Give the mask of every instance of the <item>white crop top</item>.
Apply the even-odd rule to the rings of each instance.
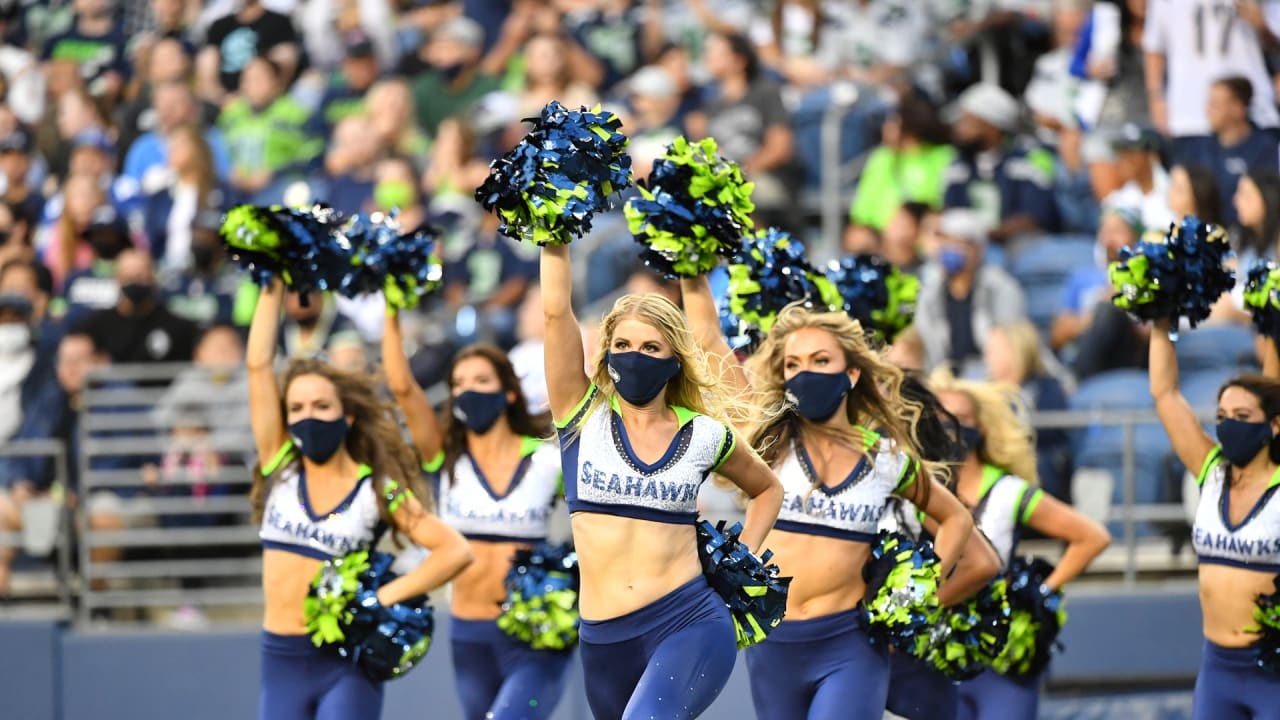
[[[566,423],[557,423],[561,441],[561,462],[564,472],[565,494],[570,512],[592,512],[673,524],[691,524],[696,520],[698,491],[703,481],[731,455],[735,435],[724,424],[685,408],[673,407],[680,427],[664,455],[653,464],[641,462],[632,449],[615,399],[607,406],[601,403],[584,418],[583,414],[598,391],[594,384]]]
[[[1016,549],[1017,539],[1043,497],[1043,490],[1032,486],[1025,479],[1006,473],[1003,469],[986,464],[983,468],[983,476],[978,501],[973,510],[975,524],[989,540],[994,547],[1003,564],[1010,562]]]
[[[1237,526],[1230,523],[1229,464],[1222,456],[1220,447],[1215,447],[1208,455],[1198,477],[1201,491],[1193,528],[1193,545],[1200,562],[1274,573],[1280,572],[1280,503],[1272,498],[1280,486],[1280,471],[1273,477],[1267,488],[1251,510]]]
[[[469,539],[493,542],[515,542],[535,544],[547,538],[549,521],[556,498],[563,492],[559,452],[556,446],[531,437],[524,437],[521,449],[522,458],[508,487],[502,495],[497,494],[469,453],[463,452],[453,464],[452,475],[442,468],[444,456],[442,451],[433,462],[424,465],[424,469],[438,474],[438,512],[444,521]]]
[[[793,440],[790,452],[783,458],[776,471],[784,492],[784,498],[774,528],[781,531],[822,536],[859,542],[871,542],[876,538],[888,501],[893,493],[909,486],[915,480],[916,464],[906,454],[896,451],[889,439],[882,442],[878,433],[857,427],[863,437],[863,455],[849,474],[838,485],[828,486],[817,476],[807,452],[798,439]]]
[[[361,466],[361,476],[352,490],[336,507],[326,512],[317,512],[310,502],[303,464],[290,440],[281,449],[272,463],[262,469],[264,476],[275,476],[265,506],[259,533],[262,548],[289,552],[311,558],[323,560],[344,556],[352,552],[369,549],[375,544],[385,527],[381,519],[371,471],[367,466]]]

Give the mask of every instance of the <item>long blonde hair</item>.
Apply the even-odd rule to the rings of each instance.
[[[837,312],[816,313],[794,303],[780,312],[769,334],[748,364],[753,390],[752,402],[762,415],[749,435],[751,445],[771,467],[789,450],[790,441],[803,431],[829,436],[837,441],[863,447],[863,436],[856,427],[865,427],[893,440],[899,450],[924,467],[927,477],[937,474],[933,463],[923,461],[916,426],[922,416],[922,405],[901,395],[903,373],[869,345],[860,324],[845,313]],[[862,375],[846,401],[847,423],[837,428],[813,423],[800,416],[785,396],[784,379],[785,342],[791,334],[805,328],[820,329],[833,336],[843,351],[847,367],[860,369]]]
[[[978,450],[978,457],[983,463],[998,467],[1033,484],[1038,483],[1034,429],[1030,426],[1028,410],[1018,387],[1005,383],[959,380],[943,369],[932,374],[930,384],[936,394],[949,391],[963,394],[973,402],[983,438]]]

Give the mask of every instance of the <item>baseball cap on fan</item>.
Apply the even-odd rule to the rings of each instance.
[[[17,128],[0,139],[0,153],[15,153],[26,154],[30,152],[33,145],[31,137],[26,131],[21,128]]]
[[[1006,132],[1011,132],[1016,129],[1020,116],[1020,108],[1018,102],[1014,97],[997,85],[989,83],[980,83],[967,88],[945,113],[949,122],[954,122],[964,115],[970,115]]]
[[[375,50],[373,42],[369,35],[362,30],[357,28],[344,33],[342,37],[346,57],[350,59],[365,58],[371,58],[375,56]]]

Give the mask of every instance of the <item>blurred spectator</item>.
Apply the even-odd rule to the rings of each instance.
[[[140,180],[141,174],[129,160],[135,156],[134,147],[138,139],[159,130],[152,138],[161,137],[168,128],[181,122],[198,122],[209,125],[217,119],[217,107],[201,102],[196,96],[190,82],[192,67],[188,50],[177,40],[167,38],[160,40],[150,51],[151,61],[142,82],[138,82],[135,94],[116,110],[116,126],[118,130],[118,142],[125,159],[124,174]],[[155,97],[160,88],[175,85],[181,87],[190,98],[169,97],[162,100]],[[163,158],[163,146],[158,150],[147,149],[140,157],[158,154]]]
[[[916,275],[919,271],[922,261],[926,254],[921,246],[920,237],[931,233],[929,222],[936,220],[937,213],[926,204],[915,202],[905,202],[892,215],[881,234],[879,253],[889,262],[905,272]]]
[[[520,99],[519,110],[521,118],[539,115],[543,107],[552,100],[557,100],[567,107],[576,108],[580,106],[593,107],[598,100],[593,88],[575,79],[569,63],[571,58],[568,42],[559,34],[539,33],[532,36],[524,45],[525,80]]]
[[[270,58],[278,70],[276,74],[285,88],[291,83],[299,69],[300,49],[293,23],[289,17],[266,9],[260,0],[243,0],[239,11],[215,21],[210,27],[206,36],[207,45],[202,51],[201,63],[211,68],[216,68],[222,89],[228,94],[240,91],[241,75],[255,58]]]
[[[459,115],[470,105],[486,94],[498,90],[509,59],[522,41],[524,30],[504,30],[504,38],[487,55],[483,55],[484,31],[480,25],[466,17],[457,17],[437,28],[419,52],[420,71],[405,73],[414,77],[412,88],[413,104],[418,122],[432,136],[446,118]]]
[[[91,335],[96,345],[104,349],[115,363],[184,362],[191,360],[198,332],[194,324],[169,312],[162,302],[157,285],[151,257],[146,251],[130,249],[121,253],[116,261],[116,281],[121,293],[115,306],[91,313],[79,324],[78,331]]]
[[[343,35],[342,41],[345,52],[338,70],[329,75],[329,84],[320,105],[320,113],[313,119],[321,124],[318,133],[330,137],[339,121],[366,112],[366,95],[378,79],[379,69],[372,40],[362,30],[351,30]]]
[[[375,184],[373,190],[373,208],[384,213],[396,211],[398,220],[403,228],[408,231],[415,230],[423,225],[427,219],[418,188],[417,175],[413,166],[407,158],[392,156],[378,162],[375,177]]]
[[[362,34],[368,39],[371,55],[378,66],[390,68],[396,59],[396,22],[392,2],[388,0],[361,0],[357,2],[342,0],[300,0],[294,14],[303,37],[303,48],[310,63],[325,70],[332,70],[344,59],[343,46],[345,35]]]
[[[656,273],[648,267],[642,264],[636,264],[628,277],[622,290],[624,294],[657,294],[668,300],[678,307],[682,306],[682,296],[679,282],[665,277]]]
[[[0,193],[5,203],[23,209],[23,214],[28,222],[41,218],[45,202],[39,187],[30,182],[32,173],[33,161],[32,154],[34,147],[31,135],[26,131],[19,128],[0,138],[0,183],[3,187]],[[29,233],[34,229],[28,226],[25,230]]]
[[[543,320],[540,287],[535,284],[530,284],[517,311],[515,334],[518,343],[507,353],[520,383],[531,415],[544,415],[550,413],[544,359],[545,329]]]
[[[415,113],[412,90],[406,81],[396,78],[378,81],[367,94],[367,114],[373,125],[374,132],[384,148],[391,152],[411,159],[418,168],[424,167],[431,144],[420,128]]]
[[[250,60],[244,68],[240,95],[227,104],[219,117],[218,124],[227,141],[231,164],[230,183],[232,190],[253,202],[267,204],[280,201],[284,182],[302,172],[323,150],[323,140],[310,135],[307,128],[310,110],[293,97],[284,93],[285,75],[279,66],[267,58],[258,57]]]
[[[22,208],[16,208],[0,200],[0,265],[15,260],[29,260],[35,257],[34,249],[31,244],[31,236],[28,231],[28,221],[17,214]]]
[[[475,132],[463,119],[451,118],[441,123],[429,165],[423,175],[422,189],[431,197],[434,210],[447,203],[450,209],[454,208],[453,198],[461,199],[460,212],[476,216],[476,206],[472,200],[474,189],[482,183],[488,174],[489,163],[477,155],[477,140]]]
[[[886,355],[886,359],[903,370],[923,372],[925,367],[925,347],[919,331],[912,325],[906,329],[895,338]]]
[[[811,22],[816,26],[817,46],[815,53],[786,52],[782,70],[789,81],[800,86],[821,86],[838,79],[850,80],[868,89],[898,83],[906,71],[919,60],[929,33],[929,10],[927,3],[898,0],[861,0],[847,3],[811,3]],[[794,8],[798,3],[788,3],[784,8]]]
[[[870,153],[859,180],[850,212],[850,221],[883,231],[904,202],[915,202],[935,207],[941,206],[946,170],[955,158],[955,151],[949,144],[949,133],[932,104],[918,96],[908,93],[882,126],[882,144]]]
[[[1074,342],[1088,330],[1098,305],[1109,304],[1113,293],[1107,270],[1111,262],[1118,260],[1121,249],[1135,244],[1143,235],[1146,229],[1137,208],[1122,206],[1110,206],[1102,215],[1096,241],[1094,266],[1071,269],[1065,285],[1061,305],[1051,327],[1050,342],[1054,351],[1062,351]]]
[[[703,100],[702,88],[695,84],[691,76],[693,61],[687,49],[677,44],[669,43],[657,55],[654,66],[662,68],[674,82],[679,103],[676,113],[676,121],[682,128],[688,115],[701,107]]]
[[[202,333],[195,347],[192,366],[179,373],[153,412],[158,427],[175,427],[186,417],[189,424],[206,429],[214,444],[230,444],[245,438],[249,417],[247,405],[237,400],[247,394],[247,378],[244,371],[244,345],[238,330],[226,324],[213,324]]]
[[[943,212],[938,223],[935,261],[939,271],[923,273],[915,325],[925,347],[925,368],[930,371],[948,365],[957,376],[971,374],[972,368],[980,362],[991,328],[1024,320],[1026,316],[1026,301],[1022,290],[1011,276],[999,266],[985,262],[987,235],[982,217],[975,210],[953,209]]]
[[[168,82],[155,87],[153,97],[154,127],[137,138],[125,157],[122,173],[122,181],[136,183],[137,192],[144,196],[164,191],[173,181],[169,143],[174,131],[183,126],[201,127],[201,119],[196,99],[188,86],[181,82]],[[216,126],[200,132],[211,156],[213,171],[218,178],[227,179],[230,169],[230,160],[224,139]]]
[[[494,342],[507,349],[515,343],[515,311],[528,287],[537,275],[537,256],[529,253],[527,247],[497,233],[497,218],[487,213],[480,230],[471,244],[459,259],[445,266],[445,299],[455,314],[454,331],[455,341],[459,346],[478,341]]]
[[[1057,231],[1059,221],[1054,192],[1054,159],[1050,153],[1013,137],[1020,113],[1017,101],[1000,87],[989,84],[979,84],[966,89],[955,104],[960,116],[951,129],[959,155],[947,170],[943,204],[948,208],[972,208],[991,229],[987,234],[990,239],[999,243],[1006,243],[1022,235]]]
[[[145,202],[145,226],[152,254],[165,269],[186,268],[192,263],[192,225],[201,213],[224,210],[224,194],[219,185],[212,152],[205,135],[195,124],[185,124],[173,128],[168,134],[168,163],[171,176],[170,182],[147,195]]]
[[[324,175],[313,182],[318,188],[317,197],[322,197],[336,209],[346,214],[371,211],[372,207],[376,173],[376,166],[383,149],[369,119],[364,115],[355,115],[338,121],[332,133],[324,159]]]
[[[73,141],[79,137],[87,137],[94,132],[107,135],[107,123],[101,108],[87,92],[77,87],[57,96],[54,121],[51,127],[45,124],[40,146],[49,162],[51,174],[59,178],[67,177]]]
[[[664,155],[667,146],[683,133],[679,118],[680,100],[677,85],[666,70],[658,66],[648,66],[636,72],[626,83],[629,94],[628,102],[631,112],[625,124],[630,142],[628,148],[632,158],[632,167],[636,177],[647,177],[654,161]]]
[[[108,207],[106,195],[99,186],[97,178],[86,175],[75,175],[67,178],[61,198],[61,211],[49,229],[41,253],[44,262],[53,274],[55,285],[60,291],[66,287],[66,280],[73,272],[90,268],[94,255],[93,249],[85,239],[96,209]]]
[[[75,21],[72,28],[50,38],[44,45],[40,59],[46,62],[76,64],[80,78],[91,93],[112,102],[119,97],[130,75],[130,67],[126,54],[127,37],[122,28],[115,20],[111,0],[74,0]]]
[[[47,95],[46,88],[46,76],[35,55],[26,47],[16,42],[6,42],[0,45],[0,74],[3,78],[5,91],[0,98],[15,114],[21,122],[29,125],[40,122],[44,115]],[[0,33],[4,33],[16,23],[5,13],[0,13]]]
[[[148,69],[155,58],[151,52],[157,45],[166,40],[178,41],[189,50],[193,47],[190,26],[199,8],[193,3],[182,0],[151,0],[147,3],[149,11],[144,19],[145,31],[133,35],[129,54],[137,58],[148,57]],[[132,29],[126,25],[126,31],[132,33]]]
[[[1171,220],[1176,223],[1189,216],[1194,216],[1205,221],[1228,227],[1225,217],[1223,198],[1228,197],[1220,194],[1215,174],[1211,170],[1199,165],[1177,165],[1169,171],[1169,187],[1167,204],[1172,216]],[[1166,228],[1151,228],[1162,231]]]
[[[593,86],[607,91],[627,76],[656,57],[663,44],[662,4],[646,0],[593,0],[588,2],[581,2],[564,17],[564,23],[577,44],[585,53],[575,53],[572,62],[585,74],[580,77]]]
[[[1153,129],[1131,124],[1124,126],[1112,140],[1112,147],[1116,154],[1119,177],[1123,184],[1105,198],[1104,202],[1109,205],[1140,208],[1143,226],[1150,228],[1166,228],[1173,219],[1168,203],[1170,178],[1160,159],[1160,137]]]
[[[47,308],[48,294],[42,296],[32,264],[21,261],[13,261],[0,267],[0,443],[4,443],[17,432],[30,395],[39,388],[39,381],[43,376],[43,369],[50,364],[52,357],[38,357],[36,339],[37,328],[36,303],[41,301]]]
[[[206,210],[197,215],[190,229],[190,243],[191,263],[189,267],[169,271],[161,276],[162,295],[170,312],[203,328],[221,325],[247,326],[257,290],[252,281],[227,261],[224,246],[220,240],[221,212]]]
[[[1203,146],[1203,152],[1193,161],[1211,169],[1215,175],[1220,196],[1226,198],[1234,196],[1240,177],[1252,169],[1280,171],[1280,148],[1274,133],[1260,130],[1251,122],[1249,113],[1254,89],[1249,79],[1240,75],[1219,79],[1213,83],[1208,96],[1207,117],[1212,136]],[[1226,213],[1217,220],[1228,225],[1236,223],[1236,215],[1232,207],[1226,206]]]
[[[1157,128],[1173,141],[1171,150],[1174,162],[1195,161],[1210,140],[1211,127],[1207,109],[1212,83],[1221,78],[1238,75],[1248,78],[1254,89],[1251,117],[1260,128],[1275,128],[1280,122],[1263,48],[1275,46],[1280,22],[1280,5],[1252,0],[1214,5],[1211,11],[1201,4],[1184,0],[1147,2],[1143,46],[1146,53],[1145,69],[1146,85],[1152,118]]]
[[[101,206],[93,211],[84,234],[84,243],[89,249],[91,256],[87,267],[75,271],[68,276],[63,294],[67,305],[64,318],[69,325],[73,325],[92,312],[113,307],[118,302],[119,288],[115,276],[115,262],[120,254],[133,246],[127,224],[115,209],[109,206]]]
[[[1030,322],[1021,322],[992,328],[984,355],[989,377],[993,381],[1020,387],[1028,410],[1042,412],[1056,412],[1069,410],[1066,392],[1062,383],[1047,370],[1043,359],[1038,331]],[[1046,491],[1065,502],[1070,502],[1072,465],[1070,436],[1065,429],[1050,429],[1038,430],[1036,437],[1036,451],[1039,483]]]
[[[1008,92],[1019,94],[1023,92],[1031,76],[1034,59],[1047,49],[1050,37],[1049,31],[1044,22],[1049,3],[1042,0],[1000,0],[996,2],[944,2],[939,4],[948,23],[952,41],[968,47],[971,64],[984,63],[989,52],[998,73],[999,85]]]
[[[333,297],[328,294],[312,294],[304,300],[298,293],[292,291],[286,294],[285,307],[285,319],[281,326],[280,343],[282,354],[289,358],[312,357],[323,352],[330,352],[344,344],[361,344],[362,340],[353,323],[339,313]]]
[[[792,225],[794,204],[793,192],[797,179],[793,162],[794,139],[778,86],[762,75],[760,64],[752,44],[744,36],[714,34],[707,41],[705,64],[716,84],[715,95],[702,112],[690,116],[688,126],[693,138],[715,137],[720,155],[739,163],[747,179],[755,183],[753,196],[761,224],[788,228]]]

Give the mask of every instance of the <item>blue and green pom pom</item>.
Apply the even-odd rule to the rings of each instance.
[[[273,278],[280,278],[286,286],[301,293],[336,289],[349,269],[353,251],[336,240],[334,231],[343,221],[341,214],[321,203],[307,208],[292,209],[276,206],[239,205],[228,211],[222,224],[221,236],[230,257],[260,285],[265,285]]]
[[[704,573],[710,585],[726,602],[734,621],[739,649],[750,647],[763,641],[771,630],[781,622],[785,613],[787,595],[791,577],[778,577],[778,565],[769,563],[773,553],[766,551],[758,557],[739,541],[742,523],[736,523],[726,531],[723,520],[714,527],[708,521],[698,521],[697,528],[699,553]]]
[[[803,244],[781,230],[770,228],[745,237],[728,268],[729,276],[728,302],[722,306],[721,315],[722,330],[732,345],[740,347],[759,343],[770,331],[778,313],[791,303],[800,302],[817,311],[836,311],[844,304],[834,284],[807,260]]]
[[[1003,650],[990,665],[1001,674],[1017,678],[1031,678],[1039,676],[1048,665],[1059,633],[1067,619],[1064,595],[1059,591],[1050,591],[1044,584],[1054,568],[1051,564],[1041,559],[1014,558],[1006,575],[1008,601],[1011,608],[1008,639]]]
[[[863,571],[866,587],[862,604],[869,634],[873,642],[884,644],[918,658],[926,658],[932,638],[931,630],[943,612],[937,596],[940,579],[940,564],[930,542],[915,543],[903,535],[881,530]]]
[[[1280,673],[1280,574],[1275,577],[1275,592],[1259,595],[1253,613],[1256,624],[1245,630],[1260,636],[1252,645],[1258,666],[1271,673]]]
[[[1234,287],[1235,273],[1222,264],[1232,253],[1224,229],[1188,216],[1181,225],[1174,226],[1162,241],[1139,241],[1136,245],[1122,249],[1120,259],[1109,266],[1109,277],[1115,292],[1112,303],[1142,321],[1169,321],[1175,330],[1184,319],[1193,327],[1208,317],[1213,306],[1222,295]]]
[[[502,606],[503,614],[496,620],[500,629],[537,650],[566,650],[577,644],[580,620],[578,608],[579,574],[576,553],[567,545],[541,544],[533,549],[518,549],[505,581],[507,597]]]
[[[326,561],[319,569],[304,604],[305,629],[317,647],[330,647],[340,656],[354,663],[373,681],[381,682],[402,676],[418,663],[429,649],[434,626],[432,610],[425,595],[387,607],[378,602],[376,590],[397,577],[390,569],[394,559],[390,554],[360,551]]]
[[[871,254],[861,254],[828,263],[827,277],[839,291],[845,312],[858,321],[874,340],[880,343],[890,343],[912,323],[919,291],[918,278],[903,272],[879,256]]]
[[[383,291],[389,307],[400,310],[416,307],[421,300],[441,286],[443,277],[442,266],[439,259],[438,230],[427,226],[405,234],[394,214],[355,215],[341,227],[340,233],[353,250],[350,271],[344,276],[338,289],[342,294],[351,297]]]
[[[570,110],[554,100],[544,108],[539,118],[527,119],[534,127],[513,149],[491,163],[489,176],[476,191],[475,198],[487,210],[495,212],[501,221],[500,232],[509,237],[542,245],[564,244],[590,231],[593,214],[611,208],[611,196],[631,186],[630,158],[625,151],[629,140],[620,132],[621,122],[614,113],[586,109]]]
[[[1280,267],[1273,262],[1258,259],[1248,268],[1244,292],[1244,308],[1251,314],[1254,326],[1260,334],[1273,339],[1280,339]]]
[[[742,234],[753,227],[751,216],[754,211],[751,195],[753,184],[745,181],[738,165],[717,155],[716,142],[711,137],[694,144],[681,136],[669,145],[664,156],[656,161],[648,179],[638,184],[640,196],[627,201],[625,212],[631,233],[645,249],[641,256],[645,264],[667,277],[695,277],[709,272],[739,248]]]
[[[973,678],[985,671],[1002,652],[1009,636],[1011,610],[1007,597],[1007,580],[1003,576],[990,583],[965,603],[944,609],[941,616],[931,632],[930,646],[926,661],[952,680],[961,681]]]

